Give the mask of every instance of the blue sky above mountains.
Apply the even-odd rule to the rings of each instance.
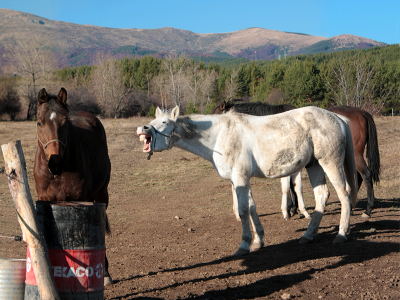
[[[208,0],[198,1],[164,0],[142,1],[132,0],[121,1],[87,0],[83,1],[39,0],[35,1],[27,0],[14,0],[0,4],[0,8],[6,8],[37,15],[48,19],[79,24],[89,24],[103,27],[120,28],[135,28],[152,29],[164,27],[171,27],[188,30],[198,33],[218,33],[235,31],[251,27],[258,27],[282,31],[302,33],[329,38],[341,34],[351,34],[390,44],[400,43],[400,1],[390,0],[372,1],[346,0],[326,1],[322,0],[298,1],[242,1],[232,0],[228,1]]]

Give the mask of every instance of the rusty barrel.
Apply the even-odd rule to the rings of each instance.
[[[106,219],[105,215],[106,205],[97,203],[85,202],[68,202],[36,201],[36,210],[48,248],[50,262],[52,266],[52,271],[60,297],[64,300],[79,300],[84,299],[97,300],[104,299],[105,236]],[[25,299],[40,300],[37,282],[30,261],[30,256],[28,247],[25,288]]]
[[[26,259],[0,259],[0,299],[17,300],[24,300],[25,277],[26,273]]]

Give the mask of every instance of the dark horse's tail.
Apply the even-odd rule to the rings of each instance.
[[[368,161],[368,166],[370,170],[371,174],[372,181],[376,183],[380,182],[379,181],[380,169],[380,158],[378,145],[377,132],[375,123],[371,114],[363,110],[362,111],[363,115],[367,121],[368,132],[366,156]]]

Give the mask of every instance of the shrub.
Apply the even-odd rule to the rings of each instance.
[[[215,109],[217,105],[214,101],[209,101],[211,102],[207,103],[206,108],[205,106],[204,114],[211,114],[214,109]]]
[[[21,111],[21,107],[20,98],[17,92],[16,87],[15,79],[11,78],[3,78],[0,82],[0,115],[5,114],[9,116],[11,120],[14,120],[17,114]]]
[[[192,103],[194,102],[189,102],[187,105],[186,109],[185,114],[190,114],[194,113],[198,114],[199,112],[198,108],[196,108],[196,106]]]
[[[154,105],[150,105],[152,106],[149,108],[148,116],[151,117],[155,117],[156,107]]]
[[[71,111],[85,111],[93,114],[94,115],[98,115],[101,113],[101,109],[95,96],[90,93],[90,92],[83,88],[72,88],[67,91],[68,93],[68,105]]]

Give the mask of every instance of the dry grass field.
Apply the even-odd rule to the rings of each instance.
[[[285,222],[280,212],[281,193],[280,180],[252,179],[252,188],[260,219],[265,229],[265,248],[239,259],[231,257],[241,242],[241,226],[233,216],[230,183],[220,178],[209,162],[178,149],[157,153],[148,161],[136,134],[136,127],[149,123],[150,118],[135,118],[122,120],[102,119],[107,133],[112,170],[109,188],[110,200],[108,211],[112,232],[106,239],[111,274],[116,283],[105,288],[105,299],[281,299],[281,295],[287,299],[400,299],[400,258],[399,254],[400,228],[400,117],[380,117],[375,119],[377,127],[381,160],[381,181],[375,188],[376,206],[370,219],[359,218],[366,206],[366,188],[362,186],[358,195],[359,203],[351,219],[351,232],[348,242],[337,245],[331,244],[338,230],[340,205],[334,189],[330,187],[331,195],[317,238],[312,244],[299,245],[298,241],[307,227],[309,220],[296,216]],[[21,140],[27,164],[29,182],[33,199],[37,198],[33,176],[34,157],[37,145],[35,122],[0,122],[0,145],[15,140]],[[21,235],[4,171],[0,175],[0,236]],[[0,258],[24,258],[26,254],[26,244],[0,237]],[[308,210],[311,214],[314,207],[313,193],[305,171],[303,174],[304,195]],[[0,168],[5,166],[1,155]]]

